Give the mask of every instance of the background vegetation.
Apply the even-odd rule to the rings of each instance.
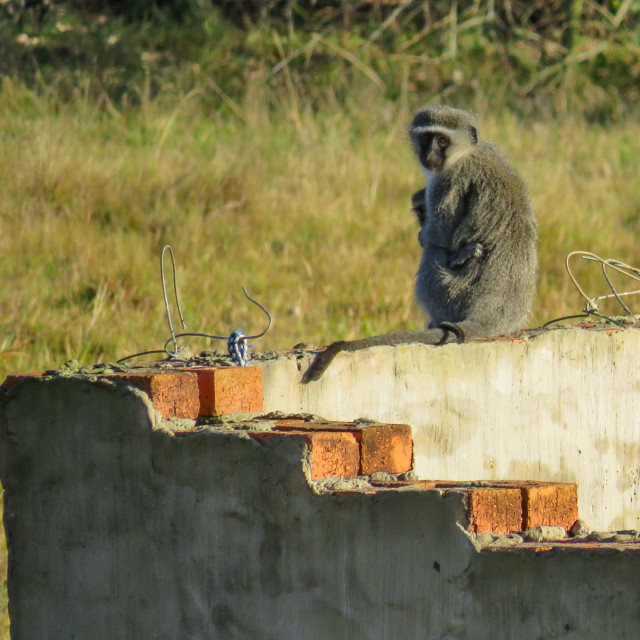
[[[530,325],[580,310],[584,304],[564,273],[564,256],[580,248],[640,266],[636,239],[640,222],[638,101],[640,86],[640,1],[465,1],[207,2],[203,0],[68,1],[0,0],[0,381],[10,372],[46,370],[74,357],[85,363],[116,359],[140,350],[160,347],[168,336],[160,286],[159,257],[163,244],[174,245],[182,304],[189,330],[225,334],[239,326],[251,333],[261,330],[264,317],[242,296],[242,284],[274,314],[274,329],[254,347],[286,349],[301,341],[315,344],[423,325],[424,319],[412,302],[412,280],[420,254],[408,198],[424,180],[409,151],[405,126],[421,104],[446,102],[477,111],[482,135],[497,142],[529,182],[540,225],[539,294]],[[604,291],[597,269],[583,265],[583,282],[590,291]],[[0,590],[0,633],[6,635],[6,591]],[[194,350],[221,346],[193,340]],[[0,551],[0,572],[6,565],[6,555]]]

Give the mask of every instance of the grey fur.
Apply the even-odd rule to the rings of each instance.
[[[449,107],[435,107],[417,112],[409,131],[414,151],[421,165],[431,175],[427,187],[412,195],[412,205],[421,226],[419,237],[423,252],[415,287],[416,299],[430,316],[427,330],[397,332],[350,342],[335,342],[319,355],[304,376],[304,382],[318,379],[338,352],[357,350],[373,346],[412,343],[435,344],[508,334],[519,329],[529,313],[534,299],[537,265],[537,225],[526,185],[504,156],[492,144],[478,139],[475,118],[466,112]]]
[[[456,324],[467,339],[508,334],[520,328],[530,311],[534,299],[537,264],[537,231],[535,216],[526,185],[506,159],[490,143],[480,140],[475,143],[469,131],[475,125],[469,114],[449,107],[420,111],[413,120],[411,136],[417,155],[424,164],[427,160],[415,130],[418,126],[436,130],[440,127],[453,130],[450,146],[446,150],[447,155],[458,157],[451,167],[445,158],[442,169],[436,171],[426,190],[424,222],[419,235],[424,250],[416,282],[416,298],[430,316],[429,328],[439,327],[443,322]],[[412,201],[421,202],[417,193]]]

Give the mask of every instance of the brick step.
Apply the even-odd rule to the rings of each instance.
[[[504,534],[526,530],[541,526],[561,527],[568,531],[578,518],[577,484],[568,483],[533,481],[486,481],[464,482],[420,480],[411,482],[382,483],[379,487],[385,489],[394,489],[409,488],[427,490],[440,490],[444,494],[452,492],[461,492],[467,495],[467,529],[474,533],[490,532]]]
[[[276,420],[273,428],[267,431],[252,431],[248,424],[249,435],[260,442],[283,437],[300,439],[309,447],[311,468],[310,475],[312,480],[328,477],[348,478],[382,472],[397,474],[411,471],[413,467],[413,444],[411,426],[402,424],[368,424],[327,421],[307,421],[300,419]]]
[[[413,446],[411,426],[402,424],[371,424],[363,422],[350,422],[307,420],[301,418],[273,419],[267,416],[235,425],[257,441],[264,442],[278,438],[291,438],[303,441],[308,450],[309,475],[312,480],[333,477],[348,479],[377,473],[402,474],[413,470]],[[568,530],[578,518],[576,484],[524,481],[463,482],[420,480],[384,483],[372,482],[367,488],[343,494],[395,490],[437,490],[443,493],[462,492],[467,496],[467,529],[474,533],[492,532],[506,534],[539,526],[558,526]],[[162,369],[143,367],[124,373],[99,373],[91,377],[131,385],[146,393],[157,410],[165,417],[194,419],[238,413],[260,412],[263,408],[262,371],[259,366],[244,367],[193,367]],[[27,378],[39,378],[43,374],[18,374],[7,377],[1,388],[6,389]],[[193,429],[175,431],[184,436]]]
[[[247,422],[242,425],[254,440],[265,442],[280,438],[301,439],[309,449],[310,476],[313,481],[328,477],[347,479],[383,472],[394,474],[406,473],[412,469],[412,435],[410,426],[401,424],[365,424],[353,422],[325,421],[307,421],[300,419],[270,420],[266,417]],[[467,529],[474,534],[488,532],[506,534],[544,526],[563,527],[567,532],[578,518],[577,485],[570,483],[531,481],[486,481],[464,482],[427,480],[380,482],[373,480],[367,486],[350,489],[341,488],[338,493],[345,496],[366,493],[405,490],[437,490],[444,494],[455,492],[465,494],[467,503]]]
[[[220,367],[175,367],[168,369],[132,368],[130,372],[120,373],[103,373],[93,374],[92,378],[124,383],[133,386],[146,393],[156,409],[166,418],[177,418],[196,419],[200,417],[219,416],[237,413],[247,413],[263,411],[262,369],[258,366],[238,367]],[[5,390],[26,378],[39,378],[44,374],[10,374],[0,387]],[[80,371],[78,376],[87,375]]]
[[[194,367],[147,373],[121,373],[100,375],[101,379],[120,380],[146,392],[157,410],[165,417],[196,419],[200,417],[229,415],[227,414],[259,412],[263,409],[262,368],[255,366],[246,367]]]

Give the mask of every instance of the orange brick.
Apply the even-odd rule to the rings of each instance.
[[[276,421],[276,428],[285,431],[291,430],[308,431],[323,430],[342,431],[354,434],[360,444],[360,464],[359,475],[369,475],[375,472],[400,473],[411,470],[413,461],[413,447],[411,427],[409,425],[391,424],[358,425],[352,422],[304,422],[296,419]]]
[[[468,495],[468,507],[469,529],[478,533],[487,531],[507,534],[514,531],[526,530],[538,526],[559,526],[568,530],[578,518],[577,486],[572,483],[560,483],[536,481],[490,481],[484,486],[473,486],[467,482],[419,480],[405,482],[379,483],[375,486],[397,487],[412,486],[422,489],[438,489],[446,493],[452,491],[463,492]]]
[[[475,487],[463,482],[447,481],[418,480],[387,483],[376,483],[376,486],[383,486],[389,488],[400,488],[412,486],[422,490],[440,489],[444,494],[454,491],[467,494],[467,528],[474,533],[491,532],[506,534],[521,530],[522,522],[522,496],[520,488],[508,486],[492,487]]]
[[[266,441],[276,438],[298,438],[303,440],[309,449],[311,468],[311,478],[315,480],[324,477],[353,477],[358,475],[360,460],[359,446],[355,434],[342,431],[307,431],[280,432],[276,431],[256,432],[249,432],[252,437],[260,441]]]
[[[521,491],[523,516],[522,531],[538,526],[560,526],[568,530],[578,518],[577,486],[573,483],[563,483],[539,481],[492,481],[490,486],[504,488],[516,488]]]
[[[198,384],[198,378],[195,373],[184,371],[169,371],[156,373],[106,374],[100,378],[120,380],[134,386],[148,395],[155,408],[165,417],[169,418],[173,417],[194,419],[199,416],[200,404]]]
[[[468,529],[475,533],[490,532],[495,533],[508,534],[514,531],[520,531],[522,524],[522,501],[520,489],[515,488],[468,488]]]
[[[311,437],[310,443],[312,468],[311,475],[312,479],[329,476],[346,477],[352,477],[358,475],[360,460],[360,453],[358,443],[355,434],[344,432],[320,432]]]
[[[578,510],[577,487],[574,483],[542,483],[528,482],[522,484],[523,521],[522,528],[524,530],[543,525],[564,527],[568,531],[578,518]]]
[[[199,414],[205,416],[218,416],[232,413],[261,411],[263,407],[262,368],[255,366],[249,367],[212,367],[193,369],[198,378],[200,407]]]
[[[411,427],[403,424],[366,425],[357,430],[360,436],[361,454],[361,465],[360,474],[369,475],[375,472],[400,473],[411,470],[413,461],[413,445]]]

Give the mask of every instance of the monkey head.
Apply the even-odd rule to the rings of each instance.
[[[459,159],[476,145],[478,141],[476,122],[474,116],[465,111],[445,106],[440,106],[420,110],[415,116],[410,126],[409,133],[414,151],[425,172],[432,174],[440,173],[449,168]]]

